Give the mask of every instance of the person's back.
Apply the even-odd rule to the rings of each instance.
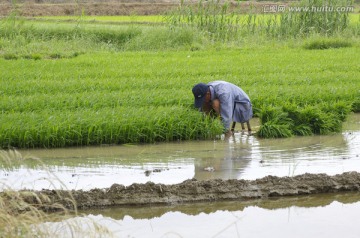
[[[239,87],[231,83],[224,81],[214,81],[207,84],[202,83],[198,84],[193,87],[193,92],[195,99],[195,107],[200,108],[211,108],[220,115],[226,131],[229,131],[231,121],[236,122],[242,123],[247,122],[249,131],[251,130],[249,122],[253,115],[251,102],[249,96]],[[235,125],[233,123],[233,128]]]
[[[214,91],[221,92],[231,92],[229,93],[235,97],[232,100],[235,102],[239,102],[243,103],[250,102],[250,99],[248,95],[239,87],[238,86],[228,82],[224,81],[214,81],[209,83],[206,85],[212,86],[217,89]]]

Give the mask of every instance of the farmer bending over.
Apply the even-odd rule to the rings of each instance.
[[[248,96],[242,89],[235,85],[228,82],[222,81],[214,81],[207,84],[201,83],[194,86],[192,90],[195,98],[195,107],[207,114],[215,113],[216,115],[220,115],[225,130],[225,134],[229,136],[233,134],[236,122],[240,122],[244,131],[245,128],[243,123],[247,122],[248,131],[251,131],[249,120],[253,117],[252,105]],[[232,121],[232,128],[230,128],[230,124]]]

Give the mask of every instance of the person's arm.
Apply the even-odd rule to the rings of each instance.
[[[233,106],[233,101],[232,99],[230,90],[226,90],[226,88],[225,87],[221,87],[217,94],[217,96],[220,102],[220,113],[223,124],[226,131],[226,132],[230,130],[230,125],[232,120]]]

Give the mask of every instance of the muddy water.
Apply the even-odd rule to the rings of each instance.
[[[215,178],[228,179],[253,179],[263,177],[267,175],[290,176],[306,173],[324,173],[332,175],[349,171],[360,171],[360,114],[353,114],[344,124],[342,133],[326,136],[295,137],[284,139],[260,139],[247,133],[237,133],[228,140],[201,141],[170,143],[146,145],[132,145],[110,146],[43,150],[23,150],[19,152],[26,158],[40,158],[43,164],[31,159],[27,159],[18,165],[10,167],[1,167],[0,172],[0,189],[8,188],[17,189],[32,189],[39,190],[44,188],[81,189],[88,190],[94,188],[102,188],[109,187],[114,183],[129,185],[133,183],[144,183],[151,181],[155,183],[174,184],[193,178],[200,180]]]
[[[52,235],[56,234],[60,237],[113,237],[241,237],[274,237],[278,238],[299,237],[335,238],[342,237],[352,238],[360,237],[360,219],[359,215],[360,209],[360,193],[348,193],[346,194],[338,194],[316,195],[299,197],[251,201],[247,202],[230,202],[191,204],[163,207],[149,207],[115,208],[99,210],[88,210],[83,216],[69,219],[60,222],[43,224],[42,228]]]
[[[9,187],[16,189],[27,188],[37,189],[47,188],[88,189],[109,187],[114,183],[128,185],[134,183],[144,183],[151,181],[156,183],[173,184],[192,178],[200,180],[215,178],[230,179],[230,178],[251,179],[263,177],[267,175],[290,176],[306,173],[325,173],[331,175],[348,171],[360,171],[360,114],[351,116],[343,126],[344,132],[328,136],[317,136],[283,139],[260,139],[246,133],[237,133],[229,140],[186,142],[146,145],[127,145],[45,150],[26,150],[20,151],[23,157],[40,157],[44,165],[30,159],[12,167],[3,167],[0,171],[0,183],[2,188]],[[40,226],[48,237],[268,237],[317,237],[321,238],[344,237],[360,237],[360,193],[355,193],[314,195],[276,199],[268,199],[247,201],[186,204],[169,206],[156,206],[121,208],[112,207],[107,209],[80,211],[83,215],[57,222],[44,223]]]

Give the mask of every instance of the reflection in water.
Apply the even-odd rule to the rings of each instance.
[[[194,178],[201,180],[220,178],[223,179],[237,179],[250,162],[253,156],[252,149],[257,139],[253,136],[249,135],[246,133],[237,133],[228,139],[228,141],[224,141],[214,142],[214,150],[207,153],[205,157],[200,157],[195,154],[196,158],[195,167],[195,174]],[[205,168],[213,168],[213,170],[208,170]],[[218,151],[221,153],[216,153]]]
[[[34,189],[38,190],[44,188],[82,189],[102,188],[109,187],[114,183],[129,185],[133,183],[143,183],[150,182],[169,184],[179,183],[187,179],[195,178],[200,180],[220,178],[225,179],[257,179],[268,175],[281,176],[291,176],[306,173],[326,173],[331,175],[348,171],[360,171],[360,114],[353,114],[344,125],[343,133],[325,136],[296,137],[284,139],[260,139],[247,133],[237,133],[228,140],[202,141],[192,141],[173,143],[166,143],[147,145],[125,145],[60,149],[24,150],[19,152],[25,157],[36,157],[41,159],[43,164],[35,160],[24,160],[19,165],[7,166],[3,165],[0,169],[0,189],[8,188],[17,189]]]
[[[193,178],[201,180],[212,178],[234,179],[239,178],[257,178],[269,175],[279,176],[300,174],[306,172],[317,173],[321,172],[331,174],[354,170],[360,172],[360,114],[353,116],[351,121],[344,125],[344,133],[327,136],[317,136],[270,140],[259,139],[246,133],[237,133],[228,141],[222,140],[172,143],[149,145],[131,145],[44,150],[21,150],[22,156],[42,158],[43,164],[35,160],[26,160],[12,166],[1,165],[0,174],[0,187],[16,189],[26,188],[33,189],[52,188],[85,189],[110,187],[114,183],[129,185],[134,182],[143,183],[149,181],[170,184]],[[50,222],[39,225],[48,237],[112,237],[103,232],[105,228],[115,237],[277,237],[317,237],[321,238],[344,237],[360,237],[360,197],[359,193],[347,193],[249,201],[177,205],[166,207],[147,207],[115,208],[99,210],[90,210],[82,217],[77,217],[58,222]],[[214,168],[208,171],[204,168]]]
[[[297,196],[263,199],[253,199],[246,201],[233,201],[211,202],[197,203],[175,204],[167,206],[142,206],[116,207],[97,209],[86,209],[79,212],[86,215],[101,215],[118,220],[122,219],[126,216],[130,216],[136,219],[151,219],[156,217],[160,217],[169,212],[180,212],[185,214],[194,216],[201,213],[210,214],[219,210],[228,211],[242,211],[248,207],[257,207],[269,210],[273,210],[293,207],[310,208],[323,207],[329,205],[334,202],[338,202],[344,204],[352,204],[360,202],[360,193],[356,192],[349,192],[345,193],[338,193],[322,194],[303,196]]]
[[[83,236],[89,233],[93,238],[99,229],[94,227],[90,222],[94,222],[109,230],[114,237],[275,237],[279,238],[298,237],[317,237],[321,238],[344,237],[360,237],[359,221],[360,201],[358,192],[348,194],[312,196],[271,200],[263,200],[248,202],[231,202],[215,203],[193,204],[171,207],[117,208],[94,211],[89,211],[82,217],[68,219],[62,222],[46,223],[40,226],[48,232],[52,231],[59,237],[66,237]],[[69,224],[75,223],[78,230],[69,230]],[[101,237],[106,237],[101,232]]]
[[[324,173],[333,175],[349,171],[360,171],[359,163],[360,145],[360,131],[354,132],[345,132],[341,134],[326,136],[296,137],[287,139],[269,140],[259,140],[259,146],[253,148],[258,150],[259,157],[253,158],[250,164],[239,178],[248,179],[254,179],[268,175],[281,176],[290,176],[308,173]]]

